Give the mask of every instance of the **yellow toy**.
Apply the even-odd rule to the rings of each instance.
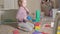
[[[39,31],[40,27],[41,26],[35,26],[35,30],[38,29]]]
[[[60,30],[60,26],[58,26],[58,30]]]
[[[60,32],[57,32],[57,34],[60,34]]]

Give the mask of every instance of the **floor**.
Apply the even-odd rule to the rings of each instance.
[[[17,23],[13,23],[12,24],[0,25],[0,34],[13,34],[13,31],[17,29],[19,32],[21,33],[19,34],[31,34],[35,31],[34,30],[30,32],[26,32],[22,30],[20,30],[16,28],[16,25],[15,24]],[[44,18],[40,21],[42,22],[41,26],[42,24],[40,32],[46,32],[50,34],[53,34],[53,29],[51,28],[42,28],[43,26],[43,24],[47,23],[51,23],[53,21],[52,18],[48,17],[46,18]]]

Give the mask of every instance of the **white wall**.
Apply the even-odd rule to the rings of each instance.
[[[30,12],[35,12],[38,8],[40,11],[40,4],[41,0],[27,0],[27,7],[29,8]]]

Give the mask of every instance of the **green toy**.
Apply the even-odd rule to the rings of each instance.
[[[36,10],[36,21],[39,22],[40,20],[40,15],[41,11],[40,10]]]

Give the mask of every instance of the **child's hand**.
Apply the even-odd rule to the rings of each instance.
[[[29,14],[29,10],[25,7],[23,8],[26,10],[27,14]]]

